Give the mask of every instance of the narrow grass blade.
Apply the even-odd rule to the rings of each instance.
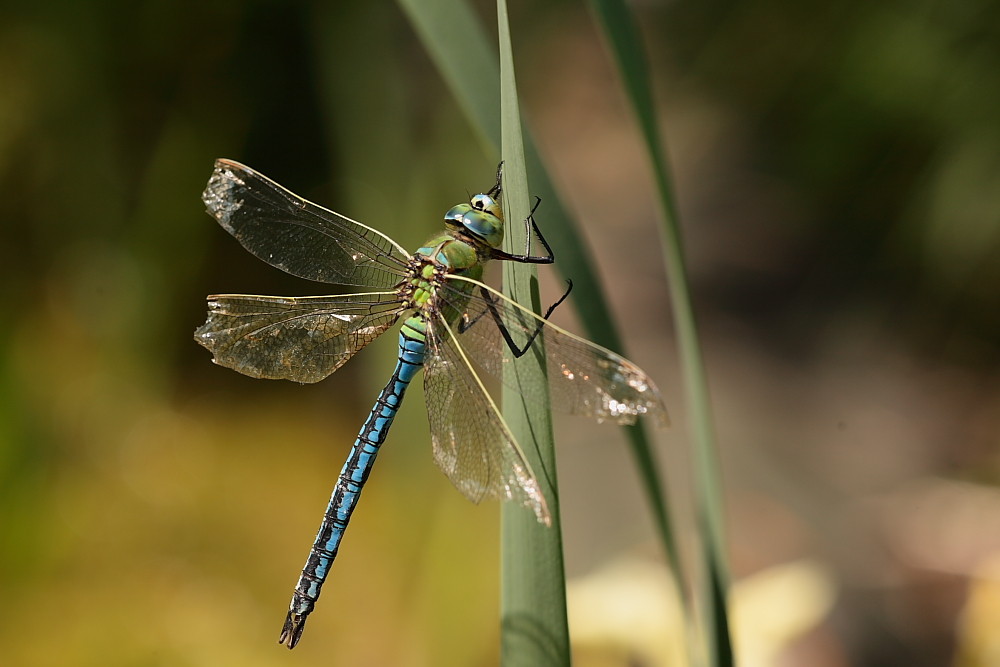
[[[570,654],[555,453],[543,347],[533,345],[533,354],[526,355],[505,371],[515,374],[519,385],[532,385],[532,390],[522,394],[508,388],[503,393],[504,415],[534,470],[549,506],[551,525],[547,527],[539,523],[531,512],[507,503],[502,510],[501,591],[502,638],[501,643],[501,663],[505,666],[570,665]],[[528,236],[520,222],[528,218],[530,210],[518,100],[506,4],[505,0],[497,0],[500,63],[500,97],[502,153],[504,161],[504,208],[507,225],[508,252],[520,252]],[[540,303],[535,265],[509,262],[504,265],[504,291],[511,298],[540,312]],[[543,401],[524,401],[523,395],[543,396]]]
[[[688,285],[681,238],[669,171],[656,119],[655,107],[639,33],[628,9],[621,0],[589,0],[616,63],[629,101],[637,118],[651,162],[662,211],[661,237],[677,335],[686,395],[686,405],[694,439],[698,503],[698,519],[705,546],[705,566],[707,570],[702,595],[705,617],[703,627],[708,633],[708,658],[711,665],[732,665],[734,661],[726,604],[728,581],[720,475],[709,395]]]

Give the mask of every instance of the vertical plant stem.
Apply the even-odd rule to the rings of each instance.
[[[630,12],[621,0],[589,0],[617,65],[629,101],[638,121],[650,159],[661,208],[661,239],[679,349],[686,397],[686,406],[694,440],[696,489],[698,501],[697,518],[704,544],[704,564],[707,572],[702,587],[702,608],[705,615],[703,626],[708,635],[707,645],[709,665],[729,666],[734,662],[727,612],[727,600],[729,576],[725,558],[724,517],[719,467],[709,393],[688,283],[681,235],[669,170],[657,122],[656,112],[640,35]]]
[[[555,455],[544,361],[543,341],[535,341],[534,352],[509,365],[505,372],[515,374],[517,383],[534,385],[534,389],[523,394],[509,388],[511,383],[506,383],[503,395],[504,416],[523,449],[545,495],[551,517],[551,526],[540,524],[531,511],[508,503],[502,507],[501,588],[501,615],[502,623],[501,662],[506,667],[548,665],[569,665],[570,657]],[[517,252],[523,247],[525,231],[521,223],[530,213],[523,143],[506,4],[505,0],[497,0],[500,49],[501,148],[504,161],[504,209],[507,223],[509,250]],[[504,265],[504,290],[509,297],[538,311],[540,302],[534,265],[509,262]],[[523,395],[544,396],[545,400],[526,402]]]

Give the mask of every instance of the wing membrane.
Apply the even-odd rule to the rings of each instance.
[[[487,499],[512,500],[533,510],[539,521],[548,525],[550,518],[544,496],[530,467],[492,400],[444,321],[439,319],[428,327],[428,353],[424,371],[424,385],[434,458],[437,464],[457,488],[474,503]]]
[[[397,319],[403,306],[395,292],[306,297],[281,297],[242,295],[216,295],[208,297],[208,320],[195,331],[195,340],[214,354],[214,362],[255,378],[284,379],[308,383],[322,380],[342,365],[355,353],[388,329]]]
[[[208,212],[248,250],[262,260],[293,275],[315,281],[376,288],[391,288],[406,272],[408,253],[381,232],[303,199],[268,178],[241,164],[228,160],[216,160],[214,171],[202,196]]]
[[[480,282],[452,274],[448,282],[460,281],[475,284],[475,293],[468,297],[459,290],[466,286],[457,282],[445,287],[446,298],[464,314],[456,325],[458,338],[475,364],[502,381],[512,382],[502,369],[511,359],[504,353],[508,346],[498,325],[502,325],[516,346],[523,348],[530,343],[532,334],[541,326],[539,338],[545,347],[533,343],[526,353],[544,356],[553,407],[565,412],[623,424],[634,423],[640,414],[652,416],[663,425],[670,423],[660,392],[646,373],[633,363],[613,352],[563,330]],[[524,387],[514,386],[517,391],[524,391]]]

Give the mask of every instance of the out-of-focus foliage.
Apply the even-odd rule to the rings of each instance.
[[[253,259],[204,214],[198,198],[216,156],[240,159],[303,194],[380,228],[412,248],[437,226],[443,211],[492,177],[492,170],[398,10],[388,3],[6,2],[0,10],[0,291],[5,313],[0,338],[0,662],[19,665],[254,664],[331,661],[353,664],[494,664],[497,652],[496,508],[469,506],[433,467],[419,394],[410,398],[379,462],[306,639],[290,656],[275,643],[292,585],[345,452],[388,370],[393,341],[376,346],[317,387],[255,381],[216,367],[191,339],[209,292],[322,293]],[[736,578],[805,557],[823,563],[838,590],[832,616],[785,651],[785,665],[939,665],[960,654],[976,665],[988,595],[979,592],[966,610],[966,593],[993,553],[1000,438],[1000,187],[1000,15],[986,2],[809,4],[753,0],[638,6],[660,90],[718,415],[730,506],[731,560]],[[663,294],[646,166],[595,31],[577,3],[518,6],[512,19],[523,109],[586,228],[630,348],[642,366],[671,368]],[[652,537],[631,469],[613,430],[559,422],[560,476],[568,567],[579,574]],[[661,458],[684,494],[684,423],[663,438]],[[656,379],[674,402],[677,382],[663,374]]]
[[[785,231],[802,243],[780,278],[792,289],[778,289],[774,281],[732,280],[740,286],[729,297],[729,307],[749,306],[761,317],[838,316],[815,312],[833,299],[880,310],[885,322],[906,322],[914,339],[962,360],[1000,336],[1000,216],[1000,83],[996,75],[1000,54],[1000,11],[995,3],[979,0],[940,3],[881,3],[843,2],[816,6],[780,0],[752,2],[678,3],[664,13],[659,27],[673,37],[660,43],[683,85],[711,95],[718,104],[739,114],[739,125],[752,131],[754,169],[757,175],[793,193],[784,224],[808,224],[808,228]]]
[[[313,387],[254,381],[216,367],[192,339],[210,292],[321,293],[330,289],[282,275],[249,256],[208,217],[199,198],[216,156],[238,157],[308,196],[378,225],[412,247],[438,226],[443,211],[492,177],[496,166],[475,153],[451,170],[440,168],[446,156],[416,158],[416,153],[469,140],[448,102],[423,98],[439,88],[395,7],[344,9],[299,3],[64,3],[5,5],[0,23],[0,244],[5,256],[0,287],[7,314],[0,332],[0,590],[0,663],[21,665],[272,664],[290,659],[276,643],[285,607],[330,490],[367,406],[392,366],[387,345],[364,354],[334,382]],[[336,648],[338,659],[350,664],[421,664],[421,655],[445,655],[459,665],[496,660],[496,511],[466,506],[432,466],[424,418],[409,409],[394,428],[392,448],[357,515],[350,542],[327,589],[326,614],[291,659],[311,664]],[[466,630],[458,640],[447,629],[461,623]]]

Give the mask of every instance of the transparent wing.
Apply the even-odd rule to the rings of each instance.
[[[544,496],[530,467],[494,403],[446,324],[440,319],[428,325],[424,383],[428,417],[435,461],[455,486],[474,503],[487,499],[511,500],[532,509],[539,521],[549,526],[551,520]]]
[[[404,305],[395,292],[334,296],[302,297],[282,297],[243,295],[215,295],[208,297],[209,312],[207,322],[195,331],[195,340],[212,352],[216,363],[256,378],[283,379],[311,383],[325,378],[346,362],[351,356],[385,331],[396,321]]]
[[[514,344],[521,349],[530,344],[526,353],[544,356],[553,407],[564,412],[622,424],[632,424],[641,415],[652,416],[663,426],[669,423],[667,412],[659,391],[646,373],[633,363],[613,352],[563,330],[484,284],[464,277],[451,275],[443,290],[446,299],[461,315],[453,327],[463,347],[477,366],[504,382],[511,383],[510,376],[505,379],[504,366],[511,360],[505,353],[509,346],[501,330],[501,325]],[[465,294],[470,283],[474,289],[471,297]],[[540,327],[541,332],[532,344],[532,336]],[[514,386],[519,392],[525,389]]]
[[[245,165],[219,158],[202,197],[209,213],[248,250],[262,260],[293,275],[315,281],[378,288],[392,288],[405,273],[409,256],[404,249],[381,232],[303,199]]]

